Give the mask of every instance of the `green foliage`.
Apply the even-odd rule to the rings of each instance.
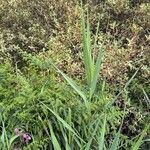
[[[140,148],[141,144],[143,141],[143,139],[146,133],[150,126],[148,125],[143,131],[138,140],[137,139],[137,143],[136,141],[135,143],[132,147],[131,149],[134,150],[138,150]]]
[[[149,126],[146,125],[149,123],[149,95],[150,91],[149,84],[149,34],[149,3],[120,0],[113,1],[111,0],[99,1],[89,0],[89,3],[83,2],[82,8],[77,1],[53,0],[45,0],[41,1],[35,0],[20,0],[9,1],[1,0],[0,3],[0,104],[0,148],[5,150],[18,148],[27,150],[38,149],[70,150],[77,149],[86,150],[95,149],[104,150],[131,149],[135,150],[142,149],[149,149]],[[34,140],[29,144],[25,145],[19,135],[14,134],[14,128],[19,128],[24,132],[29,132]]]

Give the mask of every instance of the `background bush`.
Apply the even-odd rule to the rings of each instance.
[[[149,95],[150,91],[149,76],[150,72],[149,67],[149,60],[150,53],[149,49],[150,38],[149,34],[150,30],[150,24],[149,20],[150,14],[150,4],[148,1],[118,0],[114,1],[110,0],[102,0],[98,1],[94,0],[84,1],[84,9],[89,9],[89,16],[92,38],[96,33],[96,29],[98,21],[100,22],[97,46],[94,52],[96,57],[98,49],[101,43],[105,50],[105,58],[100,75],[98,89],[102,88],[101,80],[106,82],[106,90],[103,94],[97,92],[96,100],[92,103],[93,115],[91,116],[85,110],[84,106],[80,103],[79,98],[67,85],[59,75],[57,75],[53,68],[43,67],[43,62],[47,59],[52,59],[59,68],[79,82],[81,84],[85,82],[84,77],[84,66],[82,62],[82,47],[81,16],[81,8],[78,1],[52,0],[45,0],[41,1],[35,0],[26,0],[8,1],[0,0],[0,91],[1,119],[4,121],[10,137],[15,127],[20,127],[26,130],[31,131],[35,138],[34,147],[51,147],[52,145],[48,138],[46,128],[39,132],[43,125],[41,121],[39,124],[39,116],[46,122],[45,114],[50,117],[52,125],[55,129],[56,135],[60,142],[59,136],[62,132],[56,119],[50,112],[43,112],[40,102],[43,102],[47,104],[64,119],[67,120],[70,109],[72,113],[72,122],[78,132],[80,132],[82,138],[88,139],[93,131],[93,129],[82,131],[83,128],[95,120],[96,115],[100,115],[103,110],[103,106],[124,87],[125,83],[131,78],[137,68],[141,68],[125,93],[118,97],[112,109],[107,112],[108,116],[114,112],[114,119],[108,118],[110,122],[107,133],[108,139],[111,143],[112,136],[119,127],[124,105],[128,105],[122,132],[122,141],[125,141],[125,148],[132,145],[130,139],[134,138],[142,131],[144,127],[149,121]],[[30,59],[24,56],[24,51],[26,55],[32,54]],[[90,42],[94,43],[94,39]],[[39,59],[34,59],[34,56]]]

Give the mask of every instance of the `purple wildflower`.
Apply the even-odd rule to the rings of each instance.
[[[28,144],[32,142],[32,136],[28,133],[24,132],[17,128],[14,130],[14,131],[17,136],[18,134],[20,138],[22,143],[24,144]]]
[[[22,135],[22,139],[23,143],[28,144],[32,141],[32,139],[31,135],[27,133],[23,133]]]

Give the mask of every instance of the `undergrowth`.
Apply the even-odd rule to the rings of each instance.
[[[60,150],[79,150],[128,150],[149,149],[149,110],[150,108],[149,91],[148,42],[149,40],[148,31],[149,22],[146,21],[149,14],[149,3],[138,3],[136,4],[132,1],[114,1],[108,0],[99,2],[90,0],[89,3],[83,3],[82,7],[75,1],[56,1],[46,0],[42,1],[32,0],[34,1],[23,0],[7,2],[2,0],[0,6],[0,31],[2,31],[0,35],[0,133],[1,137],[0,142],[0,149],[5,150],[25,149],[26,150],[45,150],[49,149]],[[26,143],[24,135],[30,137]],[[137,19],[132,14],[132,13],[137,14]],[[94,10],[97,13],[93,14]],[[143,17],[140,16],[143,12]]]

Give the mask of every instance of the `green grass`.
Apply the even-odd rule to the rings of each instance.
[[[148,141],[147,134],[150,128],[142,122],[136,120],[141,118],[136,114],[132,113],[132,107],[135,108],[136,106],[130,104],[131,99],[129,93],[131,83],[141,70],[137,69],[130,77],[121,90],[118,89],[118,94],[114,94],[110,84],[101,78],[100,74],[105,58],[104,54],[106,50],[105,44],[98,44],[99,38],[100,21],[98,20],[95,36],[91,31],[89,13],[84,11],[83,7],[78,6],[81,10],[81,19],[82,49],[81,53],[84,69],[84,77],[76,79],[76,77],[64,72],[57,63],[58,60],[53,59],[48,56],[52,49],[39,53],[28,53],[19,47],[17,50],[18,55],[26,65],[20,69],[16,62],[15,66],[11,65],[14,63],[10,56],[5,56],[0,66],[0,149],[9,150],[16,148],[27,150],[45,150],[49,149],[60,150],[113,150],[126,149],[137,150],[141,148],[146,141]],[[34,140],[28,145],[23,144],[19,136],[14,133],[14,128],[20,128],[25,132],[29,132]],[[141,132],[134,135],[123,133],[123,129],[127,127],[127,130],[136,130],[136,124],[140,122],[139,128]],[[122,108],[114,104],[119,99],[125,101],[123,108]],[[147,106],[149,103],[149,97],[147,92],[142,87],[142,91],[147,101]],[[95,52],[97,53],[97,57],[94,56]],[[134,115],[133,119],[130,115],[130,114]],[[131,118],[134,122],[130,121]]]

